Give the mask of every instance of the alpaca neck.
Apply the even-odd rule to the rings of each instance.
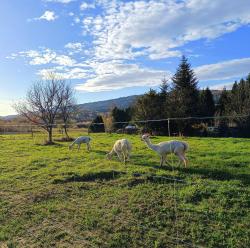
[[[158,146],[151,143],[150,139],[146,139],[145,141],[148,147],[153,150],[157,152],[158,152]]]

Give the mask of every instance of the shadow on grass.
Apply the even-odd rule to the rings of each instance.
[[[94,150],[92,151],[100,155],[107,155],[109,151],[98,150]]]
[[[155,184],[172,184],[174,180],[181,180],[177,183],[183,184],[182,180],[184,180],[184,178],[176,177],[177,176],[165,175],[161,175],[159,176],[155,174],[145,174],[144,177],[136,178],[136,177],[131,179],[127,184],[128,187],[132,187],[136,186],[140,184],[148,183],[149,182]]]
[[[204,178],[216,180],[226,181],[229,180],[239,180],[245,185],[250,185],[250,175],[244,174],[233,174],[227,171],[220,170],[216,169],[200,168],[191,168],[189,167],[188,169],[180,168],[177,169],[187,174],[196,174],[200,175]]]
[[[161,167],[154,162],[150,162],[147,160],[145,160],[145,157],[136,155],[137,159],[138,158],[135,164],[139,166],[144,166],[167,171],[177,170],[185,174],[193,174],[202,176],[202,178],[225,181],[232,180],[238,180],[245,185],[250,185],[250,175],[246,174],[240,174],[234,173],[236,174],[223,170],[216,169],[202,168],[192,168],[191,164],[188,168],[184,168],[181,164],[181,166],[178,166],[178,162],[173,166],[165,165]]]
[[[42,146],[42,147],[46,146],[50,147],[48,146],[57,147],[61,147],[64,145],[62,144],[61,144],[53,142],[54,143],[37,143],[34,145],[38,146]]]
[[[72,175],[72,176],[61,179],[54,179],[52,183],[56,184],[72,182],[88,182],[100,180],[105,180],[107,181],[116,179],[127,173],[120,171],[103,171],[101,172],[91,173],[82,175],[76,174]]]

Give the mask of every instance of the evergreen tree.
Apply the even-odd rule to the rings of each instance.
[[[104,122],[102,116],[98,115],[92,122],[92,123],[89,128],[89,131],[94,132],[105,132]]]
[[[118,107],[114,107],[111,112],[111,115],[113,119],[113,122],[129,122],[131,119],[130,113],[130,109],[125,109],[125,110],[117,108]],[[115,123],[114,126],[114,128],[118,129],[123,127],[127,125],[127,123]]]
[[[172,117],[189,117],[198,115],[199,107],[199,91],[197,87],[198,82],[194,72],[191,68],[191,66],[188,62],[187,57],[183,56],[175,74],[172,79],[171,105],[171,112]],[[178,131],[186,134],[190,134],[191,132],[193,121],[178,121],[177,126],[179,130]]]
[[[241,79],[239,83],[235,82],[232,88],[232,90],[230,96],[230,100],[228,106],[228,112],[232,115],[234,116],[239,115],[245,115],[246,117],[239,117],[233,118],[234,123],[236,123],[240,131],[240,135],[243,137],[249,137],[250,135],[250,117],[247,117],[248,116],[250,115],[250,75],[247,75],[249,76],[245,79],[247,80]]]
[[[217,114],[220,116],[224,116],[228,114],[230,114],[229,113],[230,95],[228,91],[224,88],[221,94],[218,104],[217,110]],[[228,124],[228,119],[224,118],[219,120],[218,130],[219,132],[219,136],[223,137],[228,136],[229,131]]]
[[[163,117],[164,111],[164,107],[165,101],[163,101],[163,96],[161,96],[161,93],[157,93],[154,89],[150,89],[150,91],[142,96],[138,98],[134,106],[134,119],[137,120],[153,120],[160,119]],[[164,133],[166,133],[167,124],[162,122],[149,122],[147,123],[142,125],[146,131],[150,132],[151,131],[156,131]]]
[[[215,113],[215,105],[213,95],[210,89],[207,87],[206,89],[201,91],[200,94],[200,108],[199,113],[200,111],[200,116],[207,117],[213,117]],[[213,121],[212,119],[204,119],[203,122],[208,124],[212,125]]]
[[[229,112],[230,97],[229,92],[225,89],[227,88],[224,88],[221,94],[219,101],[218,100],[217,114],[221,116],[228,114]]]

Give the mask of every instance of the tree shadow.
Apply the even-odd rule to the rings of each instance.
[[[185,174],[191,174],[198,175],[205,179],[219,180],[222,181],[237,180],[241,181],[242,184],[246,185],[250,185],[250,175],[246,174],[234,174],[230,172],[224,170],[216,169],[203,168],[197,167],[193,167],[189,166],[188,168],[183,167],[182,165],[178,167],[178,162],[176,162],[176,164],[172,166],[168,165],[161,166],[152,161],[152,162],[147,161],[144,156],[136,155],[137,159],[137,160],[134,164],[139,166],[150,167],[156,169],[168,171],[176,170]]]
[[[202,176],[202,178],[210,179],[215,180],[225,181],[234,180],[238,180],[245,185],[250,185],[250,175],[246,174],[233,174],[227,171],[217,169],[201,168],[194,168],[190,167],[186,169],[184,168],[178,168],[178,170],[184,173],[189,174],[197,174]]]
[[[37,143],[34,145],[38,146],[47,147],[45,146],[50,147],[63,147],[64,145],[59,143],[53,142],[51,143]]]
[[[54,179],[52,183],[57,184],[72,182],[88,182],[100,180],[103,181],[107,181],[116,179],[127,173],[121,171],[117,171],[111,170],[113,171],[105,171],[93,173],[83,174],[84,175],[74,174],[68,177],[61,179]]]
[[[101,155],[105,155],[109,152],[108,151],[98,150],[93,150],[93,152],[94,152]]]

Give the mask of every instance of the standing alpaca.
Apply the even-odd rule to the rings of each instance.
[[[76,139],[75,140],[72,144],[69,145],[69,149],[71,150],[76,143],[78,146],[78,150],[79,152],[82,143],[86,143],[87,147],[87,150],[90,151],[90,147],[91,149],[90,144],[91,138],[87,136],[81,136]]]
[[[107,154],[107,159],[111,159],[114,154],[116,153],[120,161],[126,163],[126,161],[129,161],[130,155],[132,148],[131,144],[130,143],[127,139],[121,139],[116,141],[110,153]]]
[[[187,167],[188,160],[187,159],[185,156],[185,152],[187,151],[189,147],[187,143],[182,141],[178,141],[174,140],[166,142],[162,142],[158,144],[152,144],[149,138],[150,137],[149,134],[144,134],[141,139],[146,143],[149,148],[153,150],[159,154],[161,158],[160,165],[161,166],[166,162],[166,158],[167,154],[174,153],[179,159],[181,164],[182,161],[185,167]]]

